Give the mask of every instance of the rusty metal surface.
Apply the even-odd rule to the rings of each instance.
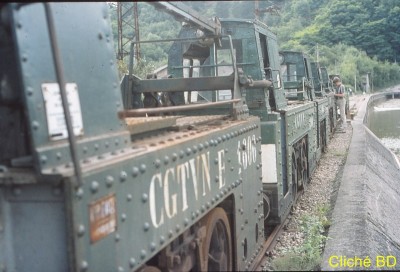
[[[180,117],[176,116],[157,116],[155,117],[143,117],[127,118],[126,117],[125,122],[131,134],[136,134],[154,130],[159,129],[166,128],[172,126],[176,124],[176,120]]]
[[[241,99],[233,99],[231,100],[223,101],[207,103],[195,104],[186,105],[182,106],[158,107],[159,108],[144,108],[132,110],[128,110],[120,111],[118,114],[120,118],[142,116],[146,114],[153,114],[162,113],[175,112],[192,110],[209,108],[210,107],[215,107],[223,105],[234,104],[241,102]]]

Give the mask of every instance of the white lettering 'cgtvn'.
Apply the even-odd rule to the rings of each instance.
[[[188,198],[194,197],[197,202],[199,195],[204,196],[211,191],[210,174],[210,155],[207,151],[187,161],[165,170],[165,172],[161,172],[154,174],[151,180],[149,190],[149,196],[150,214],[153,226],[157,228],[161,226],[166,218],[170,219],[178,214],[178,208],[181,211],[188,209]],[[225,174],[224,157],[223,150],[218,152],[219,164],[219,175],[220,180],[224,180],[223,174]],[[187,188],[190,181],[194,192],[188,192]]]

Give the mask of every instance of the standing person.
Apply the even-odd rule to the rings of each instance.
[[[339,129],[340,132],[345,132],[346,127],[347,127],[345,111],[345,102],[346,104],[345,95],[345,88],[341,81],[339,77],[333,77],[333,82],[336,87],[334,97],[335,95],[335,100],[336,104],[339,108],[340,112],[341,125]]]

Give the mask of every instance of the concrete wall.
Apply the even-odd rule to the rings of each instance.
[[[332,217],[332,224],[329,230],[327,243],[326,243],[321,266],[321,270],[353,270],[400,269],[400,165],[395,155],[383,145],[380,141],[365,125],[367,118],[367,107],[384,98],[377,95],[360,105],[357,115],[352,123],[353,129],[353,134],[346,163],[344,167],[342,179]]]

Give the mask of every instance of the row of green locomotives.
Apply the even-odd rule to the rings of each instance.
[[[311,63],[307,55],[301,52],[287,51],[279,51],[275,35],[269,30],[267,26],[258,21],[235,20],[221,19],[222,27],[222,33],[231,35],[238,68],[254,80],[268,79],[272,84],[269,88],[259,89],[255,88],[246,91],[246,103],[249,108],[250,114],[260,117],[261,123],[261,145],[264,204],[265,232],[267,236],[275,225],[283,222],[295,202],[299,191],[305,189],[311,175],[315,169],[320,158],[334,132],[337,120],[337,113],[334,96],[334,90],[328,76],[326,69],[317,62]]]

